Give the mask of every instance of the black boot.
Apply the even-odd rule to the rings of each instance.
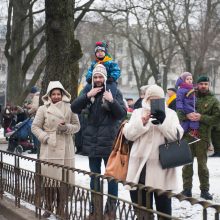
[[[201,198],[204,198],[206,200],[213,200],[213,196],[210,194],[208,190],[201,190],[201,196],[200,194]]]
[[[191,189],[186,189],[188,188],[184,189],[181,193],[183,195],[187,197],[192,197],[192,193]]]

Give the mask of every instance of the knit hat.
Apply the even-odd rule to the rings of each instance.
[[[32,87],[30,93],[34,93],[33,94],[37,92],[38,91],[37,87],[33,86],[35,87]]]
[[[197,83],[204,82],[209,82],[210,81],[208,76],[200,76],[197,81]]]
[[[156,85],[152,85],[148,87],[145,94],[145,100],[148,100],[150,97],[155,96],[162,98],[164,98],[165,95],[163,90],[160,86]]]
[[[107,78],[107,72],[105,66],[102,64],[97,64],[93,70],[92,75],[92,88],[94,88],[94,85],[93,76],[98,73],[102,75],[104,77],[105,81],[106,82]],[[105,91],[106,89],[106,83],[103,83],[105,84]]]
[[[166,89],[172,91],[176,93],[178,91],[174,88],[170,88]]]
[[[107,42],[103,41],[98,41],[97,43],[96,41],[95,48],[95,52],[96,54],[97,50],[101,50],[105,52],[105,54],[108,54],[108,46]]]
[[[188,76],[192,76],[193,75],[189,72],[183,72],[180,76],[180,77],[183,81],[184,83],[185,81]]]

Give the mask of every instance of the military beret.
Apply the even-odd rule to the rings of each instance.
[[[197,81],[197,83],[204,82],[209,82],[210,81],[208,76],[200,76]]]

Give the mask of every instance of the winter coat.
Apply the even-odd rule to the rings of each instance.
[[[81,131],[82,137],[81,139],[82,143],[82,155],[93,157],[108,157],[110,154],[112,149],[112,145],[118,129],[119,123],[121,119],[125,118],[126,114],[126,109],[124,105],[122,96],[121,92],[117,89],[116,97],[114,98],[112,103],[106,102],[104,103],[108,105],[109,109],[104,106],[102,100],[103,95],[103,91],[97,94],[93,103],[91,102],[86,93],[84,93],[73,101],[71,105],[71,108],[74,113],[81,114],[84,118],[83,122],[86,123],[80,126],[84,129]]]
[[[220,123],[220,106],[219,102],[215,96],[210,92],[206,93],[208,94],[203,94],[199,92],[197,94],[196,111],[201,114],[201,118],[199,122],[200,126],[199,127],[199,134],[200,138],[208,143],[210,142],[211,135],[211,131],[212,127]],[[183,112],[179,111],[178,110],[178,115],[181,121],[187,120],[186,116]]]
[[[63,165],[71,167],[75,167],[75,156],[73,138],[72,139],[73,134],[77,132],[80,128],[79,120],[77,115],[72,113],[70,107],[70,95],[57,80],[52,83],[50,82],[46,95],[42,97],[44,105],[39,107],[37,111],[36,115],[32,124],[32,132],[38,139],[41,143],[40,150],[40,159],[45,161]],[[60,168],[44,165],[41,167],[42,175],[44,175],[60,180],[62,179],[62,173]],[[61,101],[54,104],[49,97],[49,92],[55,88],[59,88],[63,90],[64,94]],[[63,132],[59,131],[57,127],[61,122],[65,122],[67,129]],[[74,183],[73,175],[71,175],[69,181],[70,183]]]
[[[176,94],[175,94],[170,97],[169,98],[167,101],[167,104],[168,108],[172,109],[172,110],[176,111]]]
[[[187,83],[182,83],[177,91],[176,105],[176,109],[179,110],[183,111],[186,114],[193,112],[195,112],[196,99],[194,90],[193,89],[193,85],[185,84]]]
[[[137,109],[142,107],[142,101],[144,99],[140,97],[135,103],[134,105],[134,109]]]
[[[105,66],[107,73],[107,78],[113,78],[116,82],[119,77],[120,77],[121,73],[120,69],[118,65],[115,61],[112,60],[112,58],[108,58],[106,62],[105,59],[100,63],[103,64]],[[92,78],[92,73],[95,66],[98,62],[97,61],[93,61],[89,69],[88,70],[86,77],[86,79],[87,81]]]
[[[14,117],[13,112],[12,114],[11,109],[8,109],[6,107],[2,115],[2,125],[5,130],[9,127],[13,126],[12,125],[12,122]]]
[[[151,124],[151,119],[149,119],[148,123],[144,126],[141,119],[143,109],[148,105],[143,103],[143,108],[135,109],[128,123],[124,127],[123,132],[125,136],[128,140],[133,141],[132,149],[131,149],[129,161],[128,170],[126,181],[137,183],[139,182],[141,171],[146,163],[146,170],[145,185],[151,187],[158,188],[164,190],[173,190],[177,189],[178,184],[177,177],[177,168],[162,169],[159,159],[159,145],[164,144],[166,137],[170,141],[177,139],[177,128],[179,131],[182,138],[183,130],[179,122],[176,112],[166,107],[165,111],[166,113],[166,117],[163,123],[158,125]]]

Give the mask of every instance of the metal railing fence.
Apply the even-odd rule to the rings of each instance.
[[[98,220],[107,219],[134,220],[144,220],[153,219],[153,217],[157,215],[158,219],[182,219],[178,216],[170,216],[156,211],[150,208],[150,193],[154,192],[160,195],[165,195],[171,198],[175,198],[181,201],[188,201],[192,206],[197,204],[201,205],[202,209],[201,215],[204,220],[209,219],[209,209],[214,209],[214,219],[219,220],[220,205],[191,198],[184,197],[182,194],[176,194],[169,191],[164,191],[144,186],[144,185],[121,181],[102,175],[78,169],[68,167],[28,157],[15,154],[0,150],[0,198],[3,199],[3,193],[6,192],[12,194],[15,199],[15,205],[20,208],[20,200],[23,200],[35,206],[36,210],[36,214],[40,219],[43,211],[47,211],[64,220],[70,220],[74,219],[79,220],[89,219],[88,217],[92,212],[94,219]],[[138,190],[138,203],[136,204],[125,199],[113,196],[105,193],[106,182],[110,182],[111,181],[115,181],[123,185],[128,185],[131,187],[136,187]],[[44,166],[53,167],[56,171],[61,173],[62,178],[58,180],[47,176],[43,175],[41,169]],[[77,178],[81,175],[82,180],[87,180],[93,176],[95,179],[95,188],[94,190],[77,183]],[[146,190],[146,207],[141,206],[142,202],[142,198],[141,194],[142,190]],[[21,162],[26,161],[32,164],[29,168],[21,166]],[[106,218],[105,209],[110,210],[111,218]],[[74,174],[75,182],[72,185],[71,178]],[[8,163],[8,161],[13,161],[12,163]]]

